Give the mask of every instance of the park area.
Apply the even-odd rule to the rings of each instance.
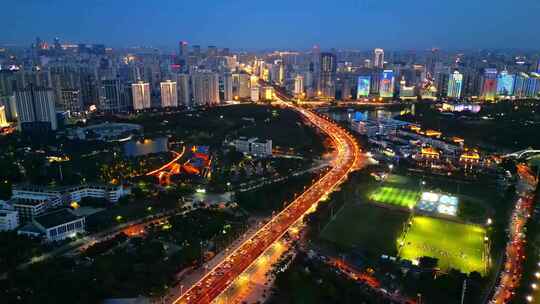
[[[363,203],[346,203],[338,212],[333,219],[325,226],[320,235],[322,239],[344,248],[353,248],[368,252],[376,256],[384,254],[393,256],[397,255],[397,249],[395,241],[402,233],[404,226],[407,221],[409,214],[405,212],[391,210],[374,205]]]
[[[485,244],[484,239],[486,232],[483,227],[474,225],[459,223],[451,221],[421,216],[414,216],[411,227],[396,242],[403,245],[398,255],[402,258],[413,261],[417,260],[421,257],[426,256],[438,259],[438,267],[446,271],[452,268],[457,269],[465,273],[476,271],[483,275],[486,274]]]

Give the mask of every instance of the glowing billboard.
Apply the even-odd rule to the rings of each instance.
[[[363,97],[368,97],[370,92],[370,90],[371,76],[360,76],[358,77],[357,94],[357,99],[359,99]]]
[[[394,89],[394,72],[391,70],[384,70],[381,75],[379,92],[380,96],[381,97],[385,98],[389,98],[393,97]]]

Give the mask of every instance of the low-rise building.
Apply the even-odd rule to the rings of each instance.
[[[103,198],[115,204],[122,197],[130,192],[121,185],[91,184],[85,184],[62,187],[45,187],[27,184],[19,184],[14,186],[13,191],[13,198],[35,197],[40,196],[54,198],[59,202],[55,205],[71,203],[73,201],[80,202],[84,197]]]
[[[42,237],[48,241],[58,241],[76,236],[77,233],[85,233],[85,217],[79,217],[75,215],[67,209],[59,209],[34,218],[33,220],[19,230],[18,233],[35,237],[38,236]]]
[[[257,138],[251,138],[241,137],[234,141],[234,145],[237,151],[240,152],[258,157],[267,157],[272,155],[272,140],[261,141]]]
[[[0,231],[7,231],[16,229],[19,225],[19,213],[12,207],[6,204],[4,204],[0,202]]]

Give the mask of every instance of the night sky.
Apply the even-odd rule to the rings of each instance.
[[[0,22],[0,43],[28,45],[34,41],[36,36],[50,41],[58,35],[63,41],[101,43],[116,47],[141,45],[174,48],[178,40],[187,40],[190,44],[211,45],[222,47],[254,49],[277,48],[306,49],[317,43],[324,49],[333,48],[347,48],[370,49],[375,47],[402,50],[438,47],[447,49],[500,48],[540,48],[540,0],[325,0],[275,0],[271,1],[243,0],[50,0],[3,0]]]

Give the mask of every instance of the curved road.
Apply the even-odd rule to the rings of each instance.
[[[290,107],[331,138],[335,148],[332,168],[316,181],[282,211],[273,217],[267,224],[262,227],[221,262],[184,293],[176,296],[169,303],[177,304],[210,303],[218,296],[237,278],[270,246],[282,237],[291,226],[305,215],[308,211],[346,179],[349,173],[359,167],[361,163],[361,153],[356,141],[347,131],[330,121],[308,110],[291,105],[287,103],[282,104]]]

